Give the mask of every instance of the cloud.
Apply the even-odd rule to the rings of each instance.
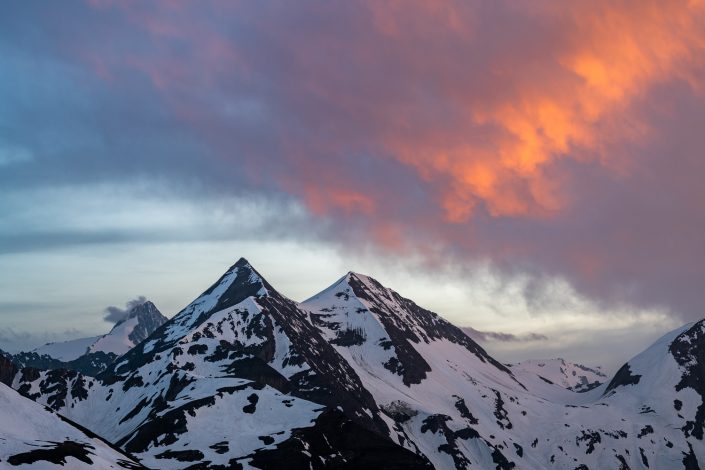
[[[31,161],[33,157],[30,151],[25,148],[9,145],[0,141],[0,167],[8,166],[20,163],[25,163]]]
[[[598,303],[664,308],[687,320],[701,318],[705,217],[701,128],[705,119],[705,5],[699,1],[642,1],[430,2],[421,1],[290,4],[286,2],[131,3],[106,1],[38,8],[23,4],[10,19],[0,20],[1,44],[17,53],[0,58],[13,75],[0,89],[6,116],[0,115],[2,130],[37,157],[29,163],[4,167],[0,180],[7,187],[151,177],[164,180],[193,198],[259,193],[289,197],[303,204],[344,252],[355,253],[372,245],[387,257],[419,255],[432,267],[489,262],[504,277],[531,276],[525,296],[540,309],[553,295],[544,280],[559,278]],[[298,236],[308,230],[299,226],[289,232]],[[53,71],[50,82],[40,67]]]
[[[121,308],[114,306],[109,306],[105,308],[104,315],[104,321],[111,323],[116,324],[122,321],[127,317],[131,310],[147,302],[149,300],[143,296],[139,296],[134,299],[130,300],[125,304],[125,308]]]
[[[0,254],[64,249],[79,246],[94,246],[114,244],[124,244],[238,240],[274,240],[291,239],[306,231],[309,239],[314,235],[312,219],[301,204],[281,198],[250,194],[241,196],[219,197],[203,194],[196,198],[175,189],[162,181],[146,179],[142,181],[117,181],[109,184],[47,185],[41,188],[5,190],[0,201]]]
[[[25,341],[29,339],[31,335],[27,332],[18,332],[11,328],[7,327],[3,327],[0,331],[0,340],[3,344],[20,342],[21,341]]]
[[[474,340],[484,342],[492,341],[507,342],[525,342],[546,341],[549,339],[546,335],[535,333],[529,333],[521,335],[517,335],[509,333],[489,331],[480,331],[470,327],[461,327],[461,330]]]
[[[10,327],[0,327],[0,349],[12,353],[22,351],[27,351],[50,342],[57,342],[70,340],[85,336],[85,333],[73,328],[60,331],[49,331],[41,332],[20,330]]]

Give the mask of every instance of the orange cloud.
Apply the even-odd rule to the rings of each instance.
[[[422,129],[412,136],[388,133],[383,139],[389,153],[403,162],[416,168],[426,181],[448,181],[439,196],[448,221],[455,222],[467,220],[480,203],[494,216],[545,216],[562,209],[566,203],[565,189],[549,177],[545,170],[558,160],[568,158],[583,162],[586,154],[609,170],[623,169],[625,164],[618,156],[604,154],[606,138],[630,138],[639,127],[638,119],[630,114],[630,106],[650,88],[669,80],[693,77],[687,71],[702,64],[705,51],[705,7],[701,1],[675,2],[541,2],[515,5],[527,17],[540,16],[542,25],[554,33],[554,44],[547,45],[545,55],[532,58],[535,62],[529,63],[520,57],[499,57],[491,59],[485,70],[465,70],[474,74],[490,74],[501,69],[500,61],[515,60],[514,69],[498,72],[497,79],[507,91],[487,100],[483,95],[486,90],[475,88],[469,79],[467,88],[459,78],[456,88],[445,93],[463,113],[452,133],[441,141]],[[425,17],[439,32],[446,28],[466,40],[469,35],[459,24],[463,11],[445,2],[431,2],[433,14]],[[380,13],[388,4],[375,5],[376,18],[383,17],[381,36],[392,33],[412,48],[418,41],[388,16]],[[463,137],[479,127],[491,129],[491,136],[473,140]],[[543,69],[549,72],[538,79],[532,76],[534,69]],[[470,47],[483,47],[482,38],[475,37]],[[477,20],[471,16],[468,28]],[[429,8],[418,8],[420,15]]]
[[[485,2],[415,1],[366,2],[355,7],[325,8],[318,13],[337,17],[312,29],[276,28],[276,9],[246,18],[247,4],[214,3],[210,7],[221,15],[258,26],[263,39],[273,42],[283,68],[263,71],[259,56],[212,26],[212,18],[193,14],[187,3],[176,2],[158,11],[136,4],[116,4],[154,40],[159,57],[127,56],[123,62],[147,74],[176,112],[208,135],[217,116],[193,115],[205,111],[184,98],[190,90],[219,85],[230,76],[257,81],[257,73],[274,81],[277,97],[297,107],[306,125],[330,131],[313,137],[325,143],[305,143],[286,126],[297,127],[295,122],[281,123],[278,138],[285,142],[285,158],[321,173],[319,179],[303,173],[279,177],[302,196],[315,214],[329,213],[333,208],[370,215],[377,209],[373,198],[349,181],[340,188],[325,179],[338,172],[314,153],[321,148],[332,156],[362,147],[411,167],[436,199],[445,222],[467,222],[480,207],[494,217],[547,218],[570,205],[570,182],[550,170],[561,160],[600,165],[604,171],[623,175],[634,162],[608,150],[612,142],[644,137],[649,131],[631,109],[653,86],[680,79],[701,88],[702,77],[693,71],[705,64],[705,3],[701,1],[588,1]],[[101,74],[110,74],[101,58]],[[285,73],[286,81],[276,81],[275,75]]]
[[[329,223],[322,224],[342,246],[358,248],[375,244],[388,253],[408,253],[437,262],[485,260],[511,273],[523,270],[562,276],[593,297],[606,299],[616,286],[646,305],[666,299],[682,311],[701,309],[703,207],[702,129],[705,116],[705,4],[698,0],[462,0],[362,0],[355,2],[292,2],[222,1],[118,2],[98,0],[86,19],[74,14],[75,26],[50,18],[44,28],[67,57],[108,79],[106,87],[136,110],[141,104],[155,111],[155,124],[198,143],[185,163],[176,157],[172,170],[211,182],[211,178],[236,192],[260,191],[291,195]]]
[[[705,3],[699,0],[659,1],[596,1],[468,2],[414,0],[381,2],[372,1],[354,6],[324,7],[315,14],[335,19],[316,23],[317,28],[277,28],[276,8],[248,16],[248,4],[209,3],[210,12],[260,28],[261,39],[272,42],[284,69],[259,70],[264,64],[258,54],[213,26],[213,17],[195,14],[188,2],[173,2],[157,9],[138,3],[92,2],[99,8],[116,7],[148,33],[157,56],[130,54],[119,65],[141,70],[167,98],[175,112],[201,128],[195,105],[184,98],[194,89],[223,86],[232,76],[248,81],[265,77],[276,84],[272,91],[310,115],[308,125],[332,127],[325,147],[347,151],[362,146],[414,169],[423,184],[431,188],[447,222],[464,222],[481,206],[494,217],[549,217],[569,205],[569,188],[549,169],[561,160],[600,164],[606,172],[624,173],[632,162],[606,150],[610,142],[642,137],[648,130],[630,108],[653,86],[679,79],[702,89],[702,76],[697,73],[705,64]],[[302,195],[316,214],[334,206],[371,215],[375,203],[355,189],[339,193],[322,179],[303,176]],[[283,129],[280,136],[300,154],[307,143],[298,142]],[[110,68],[101,54],[94,61],[101,75],[110,76]],[[325,161],[311,164],[325,174]],[[287,79],[277,82],[277,73],[284,73]]]
[[[347,213],[360,213],[366,215],[371,215],[375,209],[375,201],[370,196],[354,190],[332,187],[326,188],[322,190],[318,187],[310,185],[306,188],[304,198],[308,206],[313,213],[317,215],[327,215],[338,210],[341,210]]]

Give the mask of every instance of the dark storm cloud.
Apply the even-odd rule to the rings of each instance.
[[[0,190],[103,181],[120,182],[142,177],[165,180],[179,195],[197,200],[207,195],[273,194],[302,201],[312,215],[331,228],[327,236],[353,251],[372,243],[388,256],[421,255],[432,267],[488,261],[504,275],[531,275],[525,296],[536,310],[552,297],[541,280],[560,277],[598,303],[667,308],[685,319],[701,318],[705,272],[705,196],[702,130],[705,120],[704,11],[700,3],[620,2],[308,2],[90,2],[17,2],[0,20],[0,163]],[[1,243],[20,243],[20,233]]]

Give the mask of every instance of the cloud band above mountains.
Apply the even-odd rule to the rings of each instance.
[[[474,340],[484,342],[489,341],[512,342],[546,341],[549,339],[546,335],[535,333],[530,333],[523,335],[517,335],[503,332],[485,331],[477,330],[471,327],[462,327],[461,329],[470,337]]]

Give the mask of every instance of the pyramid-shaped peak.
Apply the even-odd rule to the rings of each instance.
[[[132,320],[136,318],[137,322],[136,325],[142,325],[141,329],[146,328],[149,332],[149,333],[168,320],[158,309],[154,303],[146,299],[144,302],[137,303],[131,307],[127,314],[123,319],[116,323],[109,334],[121,329],[129,322],[134,326],[134,323],[130,322]]]
[[[353,278],[362,279],[366,279],[370,278],[370,276],[359,273],[352,271],[348,271],[347,275],[346,273],[346,278],[349,279]]]
[[[212,314],[236,305],[251,297],[275,296],[279,295],[274,289],[252,266],[245,258],[241,258],[228,269],[219,279],[176,315],[167,321],[165,325],[151,341],[146,341],[142,347],[130,351],[130,367],[134,367],[144,364],[153,358],[156,353],[167,349],[184,336],[207,320]]]
[[[250,279],[254,283],[258,282],[267,286],[265,287],[271,288],[263,277],[252,265],[246,258],[242,257],[226,271],[218,282],[219,282],[224,278],[232,277],[233,278],[239,278],[240,282],[246,277]]]
[[[154,303],[149,300],[137,304],[132,307],[129,312],[127,318],[132,318],[142,313],[152,313],[154,312],[159,313],[159,311]]]
[[[336,297],[346,297],[353,296],[362,299],[368,299],[372,296],[382,296],[388,298],[388,294],[389,290],[376,280],[370,276],[351,271],[348,272],[325,289],[302,302],[305,305],[311,306],[320,301],[326,301],[327,298]]]
[[[126,319],[137,318],[140,324],[148,325],[152,324],[159,326],[168,320],[160,311],[152,301],[147,300],[143,303],[137,305],[131,309]]]
[[[128,352],[129,348],[140,343],[168,320],[157,308],[153,302],[146,300],[135,305],[131,308],[126,317],[115,325],[108,334],[103,336],[90,346],[89,352],[103,351],[121,355]]]
[[[146,317],[164,317],[157,308],[154,303],[141,296],[137,299],[128,301],[126,313],[120,320],[115,323],[114,328],[133,318],[137,317],[141,318]]]
[[[252,266],[246,258],[242,257],[231,267],[231,269],[236,268],[252,268]]]
[[[346,279],[348,284],[355,289],[356,287],[361,288],[367,291],[371,290],[375,291],[384,292],[391,290],[383,285],[378,281],[374,278],[368,275],[362,274],[351,271],[347,273]]]
[[[219,297],[225,296],[227,298],[232,296],[234,289],[240,293],[234,297],[241,297],[245,291],[248,295],[256,296],[267,295],[276,291],[249,262],[246,258],[242,257],[229,268],[203,295],[208,295],[215,294]]]
[[[387,290],[388,288],[383,285],[372,276],[352,271],[350,271],[346,274],[345,279],[349,285],[362,282],[372,288],[377,289],[382,289]]]

